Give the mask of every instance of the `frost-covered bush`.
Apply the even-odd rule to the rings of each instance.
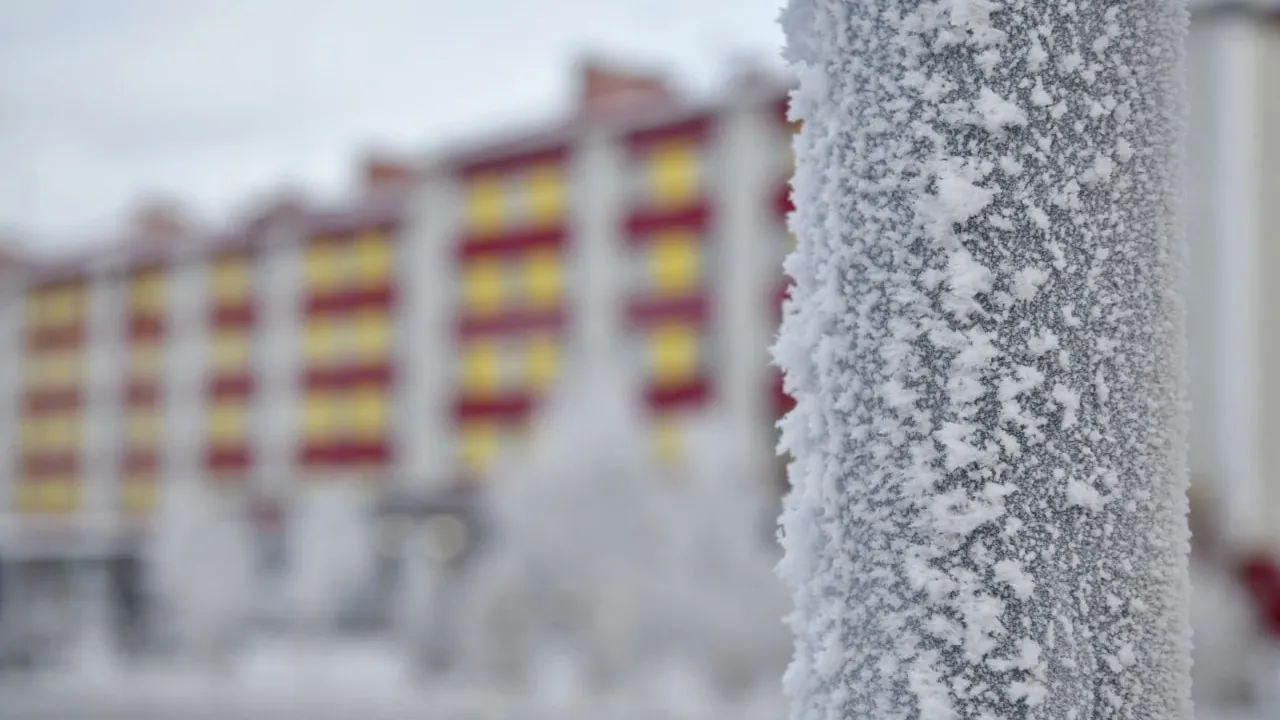
[[[788,640],[781,622],[785,597],[771,571],[775,558],[761,524],[767,520],[767,497],[753,491],[749,478],[702,478],[666,473],[652,464],[642,428],[622,379],[600,376],[577,381],[552,406],[529,458],[516,459],[494,482],[491,497],[494,538],[468,579],[463,640],[469,673],[482,680],[517,685],[535,684],[539,666],[568,657],[579,672],[578,682],[595,691],[628,691],[655,682],[673,666],[709,691],[730,694],[775,681],[785,662]]]
[[[335,482],[313,484],[299,494],[288,523],[288,570],[286,578],[286,602],[294,620],[302,627],[317,630],[332,629],[351,600],[371,578],[375,554],[369,489],[356,484]]]
[[[252,595],[252,548],[246,519],[232,496],[198,479],[186,478],[164,485],[155,517],[149,555],[150,575],[161,600],[167,627],[183,651],[214,662],[224,658],[247,619]]]

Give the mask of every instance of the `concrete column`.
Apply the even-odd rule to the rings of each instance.
[[[22,448],[18,440],[24,391],[23,364],[25,348],[25,289],[20,267],[0,268],[0,336],[8,341],[0,344],[0,459],[0,519],[12,511],[13,487],[20,469]],[[4,538],[0,536],[0,554],[2,554]]]
[[[125,316],[128,300],[122,258],[113,258],[110,262],[94,265],[90,271],[86,316],[84,402],[82,409],[83,439],[81,480],[83,487],[82,517],[111,526],[121,519],[119,496],[125,427],[122,422],[127,359]]]
[[[570,283],[567,306],[571,321],[563,373],[573,373],[584,365],[617,366],[630,362],[623,324],[625,250],[620,225],[626,202],[625,174],[626,164],[625,150],[605,128],[597,126],[588,130],[576,146],[570,167],[569,242],[566,260]]]
[[[772,149],[780,140],[768,114],[773,108],[754,96],[737,96],[721,116],[716,144],[720,175],[712,190],[718,220],[718,266],[712,269],[715,322],[721,356],[718,364],[722,374],[715,379],[727,427],[729,447],[724,449],[744,464],[737,471],[749,474],[751,481],[762,481],[763,469],[768,468],[773,454],[772,409],[768,392],[769,366],[768,348],[774,331],[769,303],[778,274],[776,245],[780,243],[770,201],[776,187],[777,169]]]
[[[271,226],[254,268],[253,279],[259,315],[252,337],[252,364],[257,383],[257,391],[251,405],[249,425],[257,471],[253,480],[254,486],[265,493],[282,495],[291,492],[297,473],[296,459],[298,439],[301,345],[300,317],[301,305],[302,262],[300,236],[301,229],[294,220],[282,219]]]
[[[204,381],[208,359],[208,264],[206,255],[185,249],[182,255],[173,259],[168,276],[168,326],[166,335],[164,404],[165,440],[162,483],[200,479],[203,473],[203,459],[206,403],[204,395]]]
[[[1220,252],[1215,283],[1219,300],[1211,342],[1219,354],[1214,385],[1217,398],[1215,479],[1225,517],[1222,527],[1238,542],[1255,542],[1266,530],[1262,502],[1264,482],[1261,391],[1263,382],[1261,333],[1263,329],[1259,174],[1260,114],[1258,97],[1260,72],[1258,27],[1251,16],[1227,14],[1210,27],[1214,71],[1215,147],[1213,154],[1213,242]]]
[[[457,281],[453,254],[460,203],[457,186],[443,169],[429,170],[414,197],[401,232],[396,281],[400,298],[394,359],[399,376],[393,422],[399,480],[414,489],[430,489],[455,480],[451,407],[453,367],[456,355],[453,323]]]

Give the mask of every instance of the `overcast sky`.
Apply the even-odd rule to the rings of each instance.
[[[750,55],[775,65],[782,36],[775,22],[781,0],[0,0],[0,227],[50,248],[84,244],[110,233],[140,196],[162,193],[180,199],[201,218],[216,220],[273,188],[292,183],[324,196],[341,191],[362,152],[373,147],[418,152],[445,145],[449,139],[513,129],[555,116],[570,103],[572,62],[587,52],[666,69],[692,89],[708,91],[726,78],[732,56]]]

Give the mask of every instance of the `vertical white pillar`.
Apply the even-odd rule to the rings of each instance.
[[[1219,249],[1216,284],[1220,299],[1214,337],[1204,339],[1214,344],[1219,354],[1215,386],[1218,402],[1215,426],[1217,455],[1216,473],[1224,517],[1223,527],[1236,541],[1251,542],[1265,531],[1265,518],[1262,514],[1263,478],[1261,441],[1262,333],[1261,237],[1258,182],[1260,137],[1258,97],[1260,72],[1258,38],[1254,20],[1248,14],[1230,14],[1212,26],[1216,97],[1211,105],[1215,110],[1213,125],[1216,129],[1213,173],[1213,242]]]
[[[298,435],[300,372],[301,246],[299,235],[301,230],[296,220],[284,218],[272,223],[256,261],[253,275],[259,315],[252,337],[253,356],[251,360],[257,385],[250,413],[251,448],[258,468],[253,481],[257,489],[269,495],[282,496],[292,491],[295,478]]]
[[[180,248],[169,265],[167,284],[168,300],[168,325],[165,337],[165,378],[163,415],[165,444],[162,460],[161,483],[202,481],[205,413],[204,381],[208,354],[208,261],[202,249]]]
[[[81,412],[83,431],[80,477],[83,495],[82,517],[97,519],[105,527],[113,527],[121,518],[119,496],[125,432],[122,422],[126,372],[125,313],[128,298],[121,258],[113,258],[105,262],[93,264],[90,271],[86,313],[84,400]]]
[[[716,324],[721,340],[721,375],[716,389],[720,393],[731,447],[724,449],[743,463],[737,471],[753,482],[763,482],[773,453],[769,396],[769,346],[773,330],[769,303],[776,277],[774,244],[779,243],[771,202],[776,177],[774,155],[769,151],[778,141],[761,110],[760,99],[753,94],[737,94],[721,116],[717,150],[722,172],[713,197],[719,220],[719,265],[713,272]]]
[[[569,168],[571,201],[567,220],[570,237],[565,261],[571,278],[566,309],[570,318],[570,333],[567,339],[562,377],[585,371],[583,365],[617,367],[630,362],[623,324],[623,304],[625,285],[625,251],[620,229],[626,198],[625,149],[607,128],[597,125],[590,128],[577,144]]]
[[[24,391],[24,373],[23,360],[25,344],[25,292],[22,267],[15,265],[0,266],[0,337],[9,340],[0,344],[0,459],[0,513],[0,549],[4,548],[8,528],[12,527],[10,520],[13,509],[12,502],[14,487],[20,467],[22,448],[18,440]]]
[[[399,376],[394,421],[397,472],[401,482],[415,489],[429,489],[452,482],[456,475],[452,447],[452,365],[456,352],[453,327],[455,286],[453,250],[459,203],[457,188],[444,169],[430,168],[416,192],[402,231],[396,281],[401,295],[395,361]]]

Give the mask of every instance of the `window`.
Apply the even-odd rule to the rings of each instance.
[[[688,140],[678,140],[657,145],[649,153],[646,159],[646,187],[647,195],[654,205],[663,208],[677,207],[690,203],[699,195],[701,179],[700,175],[699,148]]]
[[[393,260],[393,252],[391,244],[383,232],[370,231],[362,234],[356,239],[351,248],[351,265],[357,284],[363,287],[379,287],[385,285],[390,277]]]
[[[477,235],[484,236],[496,234],[502,227],[504,220],[504,189],[500,178],[493,176],[482,176],[471,181],[467,190],[466,209],[466,229]]]
[[[555,165],[545,165],[532,168],[527,173],[527,191],[531,224],[541,227],[555,224],[562,217],[565,204],[565,192],[563,175],[560,167]]]
[[[530,253],[523,265],[523,280],[525,296],[531,307],[542,309],[558,304],[561,299],[563,279],[562,274],[562,262],[558,252],[545,250]]]
[[[461,382],[466,394],[483,396],[495,394],[501,385],[502,366],[501,349],[492,341],[476,341],[465,346],[460,359],[460,368]]]
[[[527,340],[524,357],[524,374],[527,387],[541,393],[548,389],[555,380],[559,362],[559,345],[556,338],[543,335],[536,335]]]
[[[650,278],[659,296],[677,296],[688,293],[695,288],[700,274],[701,249],[696,234],[684,231],[670,231],[658,234],[648,243],[647,254]]]
[[[470,262],[465,271],[463,286],[463,303],[468,314],[483,316],[496,314],[502,307],[504,300],[504,269],[499,261],[491,259]]]
[[[685,325],[669,324],[658,326],[652,329],[649,338],[649,362],[653,379],[660,385],[676,385],[692,379],[695,375],[699,360],[700,333],[696,327]]]

